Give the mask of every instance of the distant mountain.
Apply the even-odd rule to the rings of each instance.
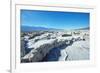
[[[27,26],[21,26],[21,30],[22,32],[26,32],[37,31],[42,31],[51,30],[55,30],[53,31],[58,30],[64,30],[62,29],[49,28],[41,27]]]
[[[91,28],[89,27],[85,27],[85,28],[73,29],[76,30],[89,30]]]
[[[64,31],[64,29],[60,29],[52,28],[41,27],[29,26],[21,26],[21,30],[22,32],[26,32],[39,31]],[[82,28],[74,29],[72,30],[89,30],[91,28],[87,27],[86,28]]]

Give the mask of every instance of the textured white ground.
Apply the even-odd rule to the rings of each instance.
[[[50,44],[54,42],[55,40],[56,39],[51,39],[49,40],[40,40],[36,43],[32,44],[28,44],[28,48],[34,48],[35,49],[41,46],[42,45],[46,44]]]
[[[66,60],[88,60],[89,58],[89,41],[77,41],[75,42],[71,45],[66,47],[65,49],[61,50],[61,55],[59,59],[59,60],[63,61]]]
[[[37,58],[33,60],[34,62],[34,60],[38,61],[45,57],[47,53],[48,55],[46,59],[48,61],[59,61],[74,60],[89,60],[89,48],[90,50],[89,45],[89,38],[88,33],[89,35],[88,31],[86,32],[81,32],[81,34],[79,35],[65,36],[63,37],[62,35],[67,33],[62,32],[56,33],[58,32],[52,33],[45,33],[41,35],[36,37],[29,40],[28,41],[27,46],[28,44],[28,49],[32,48],[32,49],[28,54],[23,57],[28,59],[29,57],[30,59],[30,54],[32,59],[35,57]],[[33,52],[37,53],[36,54],[35,56]],[[60,47],[63,46],[64,46],[64,48]],[[82,39],[86,38],[85,39],[85,40]],[[52,50],[51,52],[49,51]],[[84,36],[85,34],[85,38]],[[26,38],[27,40],[27,37]]]

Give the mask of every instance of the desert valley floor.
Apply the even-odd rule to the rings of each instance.
[[[61,31],[41,31],[25,32],[21,32],[21,63],[36,62],[41,62],[58,61],[65,61],[82,60],[89,60],[90,47],[89,46],[89,29],[85,29],[83,30]]]

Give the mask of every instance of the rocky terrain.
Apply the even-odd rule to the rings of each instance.
[[[22,63],[33,62],[44,62],[48,61],[46,62],[53,61],[61,61],[78,60],[88,60],[89,58],[89,49],[90,51],[89,44],[89,29],[84,29],[86,30],[78,30],[62,31],[42,31],[26,32],[21,32],[21,61]]]

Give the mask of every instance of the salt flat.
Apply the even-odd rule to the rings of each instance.
[[[65,32],[59,31],[46,31],[45,33],[45,31],[41,34],[39,34],[38,33],[40,32],[35,32],[38,34],[38,35],[38,36],[31,35],[31,39],[30,36],[28,36],[29,33],[28,32],[26,36],[25,34],[25,37],[23,37],[24,39],[27,36],[29,37],[24,40],[22,40],[22,45],[23,45],[21,49],[24,50],[20,53],[24,54],[21,58],[22,62],[35,62],[50,61],[65,61],[80,60],[89,60],[90,53],[89,40],[89,31],[87,30],[78,30],[76,31],[63,31]],[[25,51],[26,51],[28,50],[30,51],[26,53],[22,52]],[[31,34],[35,33],[34,32],[32,33]],[[27,41],[27,43],[24,42]],[[33,36],[35,37],[32,37]]]
[[[59,59],[60,60],[88,60],[89,58],[89,41],[79,41],[75,42],[71,45],[66,47],[65,49],[61,50],[61,55]]]

